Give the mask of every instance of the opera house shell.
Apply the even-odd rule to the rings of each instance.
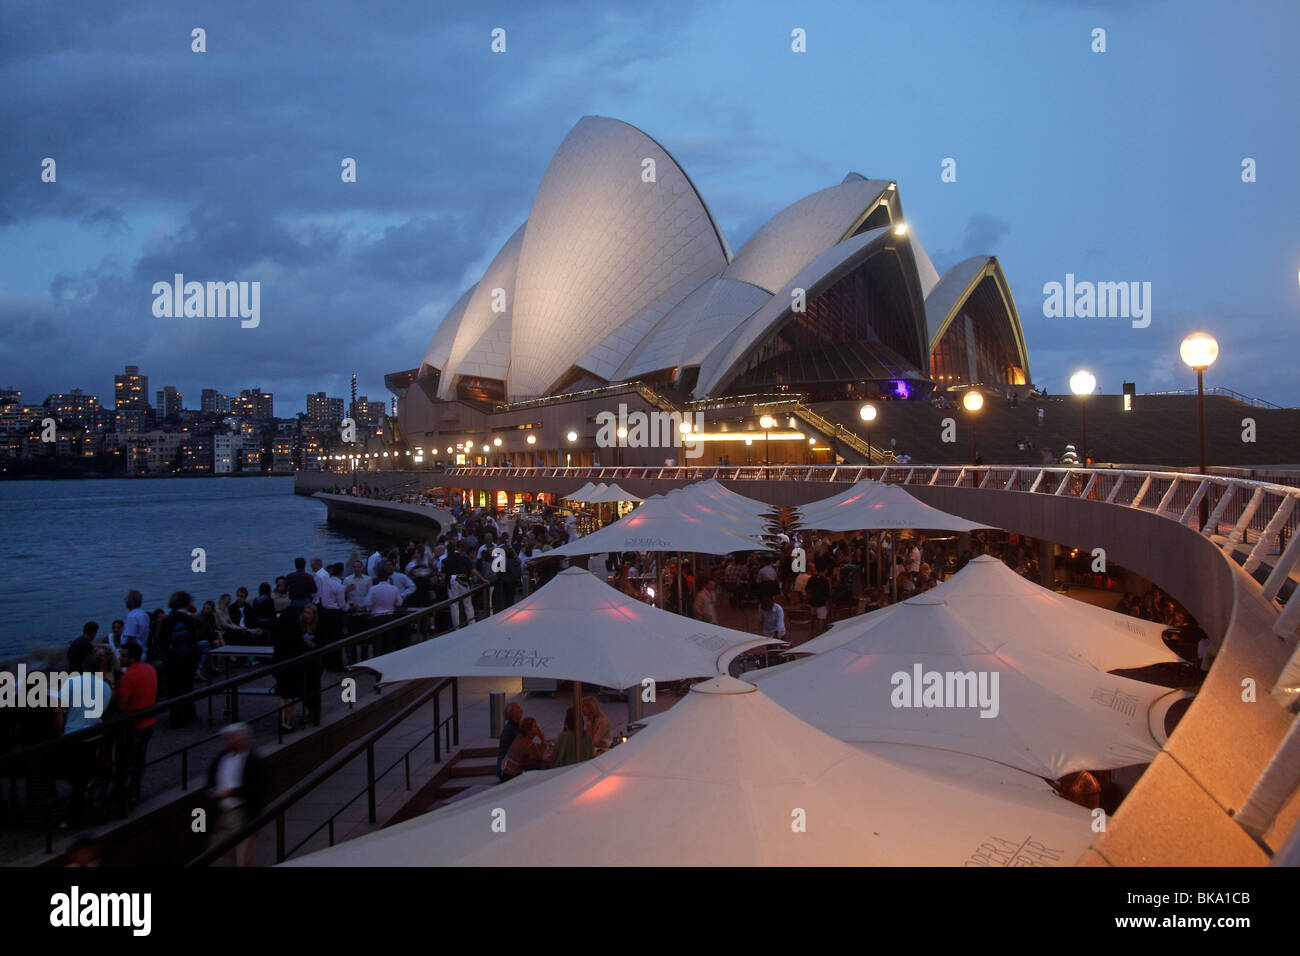
[[[691,398],[791,390],[825,399],[887,390],[903,397],[925,394],[936,385],[1028,383],[1030,368],[1012,294],[996,257],[978,256],[961,262],[941,277],[905,223],[897,183],[850,174],[840,183],[806,197],[777,213],[735,253],[685,171],[657,142],[625,122],[585,116],[568,133],[545,173],[528,216],[493,259],[479,282],[459,299],[436,330],[415,378],[430,399],[510,402],[635,381]]]

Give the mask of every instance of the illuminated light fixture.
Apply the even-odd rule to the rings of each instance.
[[[450,446],[445,450],[448,455],[452,454],[453,450]]]
[[[896,183],[890,182],[887,187],[887,191],[894,191],[896,188]]]
[[[502,444],[502,440],[499,436],[493,439],[493,445],[496,447],[500,447]]]
[[[529,445],[535,444],[537,439],[535,435],[531,434],[527,436],[526,440]]]
[[[575,431],[569,431],[566,436],[568,441],[572,442],[576,442],[578,436]]]
[[[692,427],[691,423],[687,422],[683,422],[680,427],[679,430],[681,434],[687,434],[692,431]]]
[[[1070,388],[1073,394],[1078,395],[1089,395],[1093,393],[1096,387],[1096,379],[1091,373],[1085,370],[1079,370],[1070,377],[1069,384]]]
[[[616,434],[619,439],[626,439],[628,432],[626,428],[621,426],[617,430]]]
[[[752,446],[753,442],[751,438],[746,438],[745,441],[745,445],[748,446]]]
[[[894,234],[898,236],[904,236],[909,232],[906,223],[899,223],[894,228]]]
[[[815,446],[816,442],[815,438],[810,437],[809,439],[808,437],[808,442],[810,446]]]
[[[876,418],[877,412],[876,408],[870,404],[864,404],[860,410],[860,418],[866,422],[871,422]]]
[[[769,430],[775,426],[775,421],[770,415],[763,415],[759,423],[764,430]]]
[[[968,390],[963,397],[963,405],[968,411],[975,412],[980,410],[984,403],[982,394],[978,391]]]
[[[1210,367],[1216,361],[1219,351],[1218,342],[1208,333],[1196,332],[1187,336],[1180,345],[1180,355],[1185,364],[1195,370],[1202,371]]]

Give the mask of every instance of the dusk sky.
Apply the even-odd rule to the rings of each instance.
[[[907,221],[941,272],[977,252],[998,255],[1013,289],[1027,339],[1034,382],[1061,393],[1072,370],[1087,366],[1110,394],[1132,379],[1143,392],[1196,385],[1178,357],[1178,341],[1197,327],[1214,333],[1222,352],[1207,381],[1287,406],[1300,405],[1296,361],[1300,314],[1300,69],[1296,68],[1300,2],[904,2],[402,3],[93,2],[6,3],[0,13],[0,385],[22,388],[27,402],[79,386],[111,405],[112,375],[136,363],[155,389],[175,384],[195,408],[202,388],[273,390],[279,416],[302,412],[307,391],[344,395],[353,370],[370,399],[388,399],[383,373],[416,367],[442,317],[524,219],[553,152],[582,115],[613,116],[646,131],[677,159],[709,205],[733,250],[783,207],[854,172],[898,182]],[[196,281],[261,281],[261,326],[244,330],[237,319],[155,318],[151,286],[179,272]],[[1079,280],[1151,282],[1153,310],[1148,329],[1121,319],[1044,318],[1044,285],[1070,273]],[[341,182],[342,158],[357,160],[357,183]],[[507,52],[491,53],[491,30],[506,30]],[[806,30],[807,53],[791,52],[792,29]],[[956,159],[957,182],[940,181],[943,159]],[[193,28],[205,29],[207,53],[191,52]],[[44,158],[56,160],[57,182],[41,182]],[[1106,52],[1093,53],[1093,28],[1105,29]],[[1257,182],[1242,182],[1244,159],[1254,159]]]

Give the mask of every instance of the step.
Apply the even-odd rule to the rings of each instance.
[[[448,768],[447,775],[453,778],[488,776],[495,777],[496,766],[495,758],[490,762],[474,763],[464,760],[459,761]]]

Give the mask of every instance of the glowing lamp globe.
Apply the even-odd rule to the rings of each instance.
[[[760,426],[765,430],[769,430],[774,427],[775,421],[771,416],[765,415],[760,420]]]
[[[526,440],[529,445],[532,445],[536,443],[536,436],[531,434],[527,436]]]
[[[569,431],[566,437],[568,441],[573,442],[577,440],[578,436],[575,431]]]
[[[981,409],[984,403],[982,394],[976,391],[967,391],[963,398],[963,405],[968,411],[975,412]]]
[[[876,419],[877,411],[873,405],[865,404],[860,408],[860,416],[863,421],[870,422]]]
[[[1180,354],[1183,361],[1192,369],[1204,370],[1211,366],[1217,358],[1219,350],[1218,342],[1209,333],[1195,332],[1185,338],[1180,345]]]
[[[1093,393],[1096,387],[1096,379],[1091,373],[1085,370],[1079,370],[1069,379],[1069,385],[1073,394],[1078,395],[1089,395]]]

